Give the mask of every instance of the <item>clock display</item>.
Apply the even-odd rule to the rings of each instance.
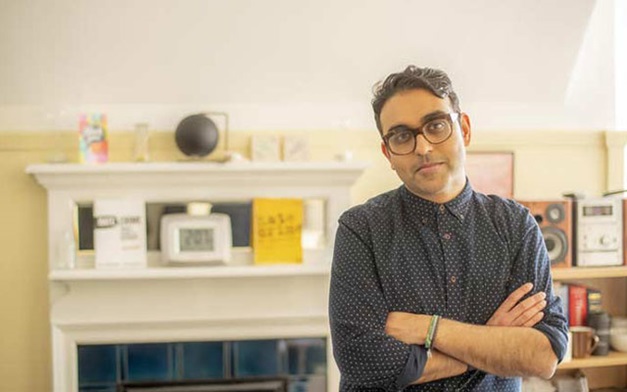
[[[200,229],[179,229],[179,247],[181,252],[186,252],[214,251],[214,229],[210,228],[204,228]]]

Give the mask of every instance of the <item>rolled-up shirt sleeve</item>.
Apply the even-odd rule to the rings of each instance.
[[[422,376],[427,357],[423,347],[405,344],[386,334],[385,327],[388,311],[378,276],[373,254],[368,226],[356,216],[347,212],[340,219],[336,237],[330,286],[329,314],[334,356],[341,373],[343,390],[363,391],[372,388],[389,391],[399,391]]]
[[[568,324],[560,298],[556,296],[553,290],[550,261],[542,234],[537,224],[531,214],[527,214],[525,232],[518,255],[517,265],[522,266],[526,269],[521,275],[527,277],[527,281],[533,282],[534,286],[532,293],[542,292],[546,293],[546,300],[547,304],[544,310],[544,318],[533,327],[543,333],[548,339],[559,363],[561,362],[566,352],[568,340]]]

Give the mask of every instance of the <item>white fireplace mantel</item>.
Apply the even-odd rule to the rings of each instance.
[[[81,344],[230,340],[273,338],[329,337],[327,314],[328,284],[331,248],[339,215],[350,206],[350,189],[367,165],[362,163],[221,163],[114,163],[101,165],[55,164],[30,165],[27,169],[48,192],[48,235],[50,294],[50,315],[53,349],[53,379],[55,392],[78,392],[77,346]],[[73,207],[76,202],[85,202],[100,198],[131,197],[150,202],[209,200],[237,200],[267,197],[321,198],[326,200],[325,228],[327,233],[327,249],[302,265],[276,266],[241,265],[226,267],[195,267],[177,268],[157,266],[131,270],[101,270],[85,267],[69,270],[54,269],[54,250],[62,234],[73,228]],[[328,392],[338,391],[338,372],[332,357],[329,340],[327,357],[328,367]]]

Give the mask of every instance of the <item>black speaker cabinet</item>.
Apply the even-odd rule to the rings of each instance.
[[[572,201],[568,200],[556,200],[552,201],[518,201],[528,208],[538,224],[542,232],[551,264],[552,268],[566,268],[572,266],[573,244],[572,238],[573,236]]]

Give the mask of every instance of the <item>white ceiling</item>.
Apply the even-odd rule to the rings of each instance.
[[[336,103],[369,104],[373,82],[410,63],[443,68],[449,72],[464,102],[561,103],[564,99],[595,0],[431,0],[345,1],[249,0],[109,0],[0,0],[0,105],[93,104],[158,104],[211,103],[229,105],[331,104]]]

